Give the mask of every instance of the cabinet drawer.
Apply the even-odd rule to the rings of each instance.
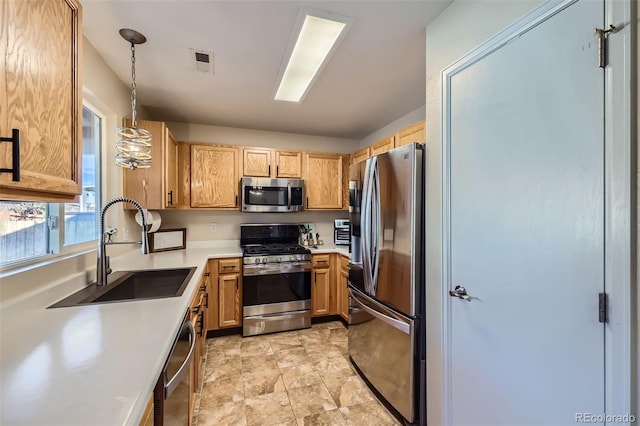
[[[221,274],[236,272],[240,272],[241,259],[237,258],[232,259],[220,259],[218,262],[218,272]]]
[[[328,254],[324,255],[313,255],[312,258],[312,268],[326,268],[330,267],[330,256],[331,255]]]

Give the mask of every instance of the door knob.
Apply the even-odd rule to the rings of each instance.
[[[471,298],[467,293],[465,288],[457,284],[454,290],[449,290],[449,295],[452,297],[456,297],[465,300],[469,301],[472,299]]]

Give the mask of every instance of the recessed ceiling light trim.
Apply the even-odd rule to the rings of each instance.
[[[275,90],[274,99],[293,102],[301,102],[347,33],[353,19],[348,17],[304,7],[299,12],[289,45],[277,80],[278,84]]]

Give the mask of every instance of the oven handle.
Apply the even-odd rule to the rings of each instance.
[[[311,263],[306,263],[288,264],[284,265],[272,266],[265,266],[243,265],[243,276],[273,275],[284,273],[289,273],[304,272],[311,271],[312,269]]]
[[[184,333],[185,329],[189,331],[190,341],[190,348],[186,358],[180,368],[169,381],[165,376],[164,392],[166,400],[170,396],[181,381],[184,376],[190,372],[190,365],[194,355],[196,336],[195,330],[191,321],[189,321],[182,326],[179,336],[180,336]]]
[[[308,310],[301,310],[289,312],[285,314],[279,313],[263,314],[249,317],[245,317],[245,319],[257,320],[268,321],[281,320],[294,319],[298,317],[302,314],[309,312]]]

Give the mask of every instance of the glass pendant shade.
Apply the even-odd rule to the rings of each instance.
[[[116,146],[118,151],[115,158],[115,162],[117,166],[130,168],[132,170],[139,168],[150,168],[152,159],[151,149],[152,136],[148,130],[138,128],[136,125],[136,84],[135,61],[135,45],[145,43],[147,38],[137,31],[130,29],[121,29],[119,32],[124,39],[130,42],[132,55],[131,57],[132,65],[131,71],[132,77],[132,91],[131,95],[132,117],[131,126],[118,127],[116,137],[117,137]]]

